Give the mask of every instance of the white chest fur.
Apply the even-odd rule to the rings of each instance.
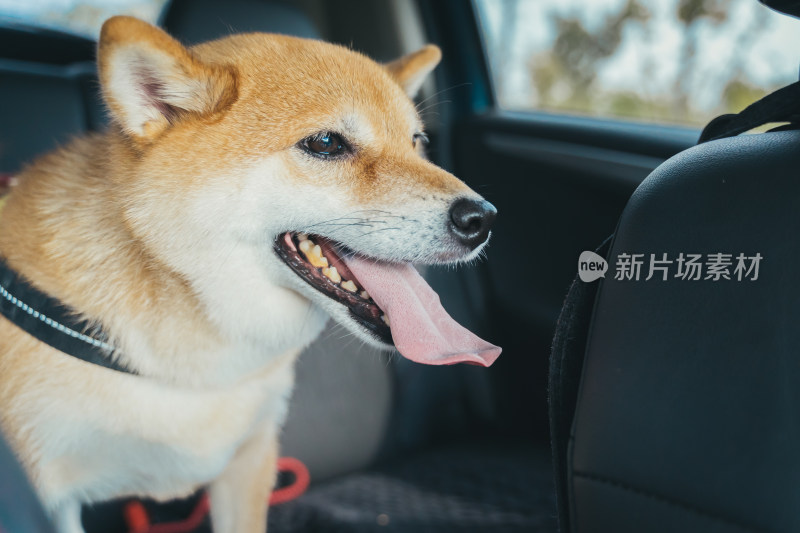
[[[275,365],[234,385],[213,389],[182,389],[142,377],[116,373],[98,367],[83,368],[82,383],[54,377],[49,384],[51,394],[26,404],[29,445],[36,451],[31,464],[38,488],[49,507],[65,501],[91,502],[131,495],[142,495],[162,499],[185,496],[218,476],[244,440],[257,431],[275,431],[284,419],[293,383],[294,354],[287,354]]]

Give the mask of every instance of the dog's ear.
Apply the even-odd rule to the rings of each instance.
[[[414,98],[421,87],[427,76],[437,66],[441,59],[441,51],[437,45],[428,44],[419,50],[395,60],[385,65],[386,69],[405,91],[409,97]]]
[[[103,95],[113,117],[126,132],[140,140],[152,138],[177,121],[187,116],[212,114],[228,106],[236,99],[234,72],[226,68],[202,63],[177,41],[160,29],[133,17],[117,16],[105,21],[101,31],[98,52],[98,69]]]

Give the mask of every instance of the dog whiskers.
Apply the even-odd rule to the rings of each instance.
[[[425,98],[416,104],[416,108],[419,108],[419,106],[441,94],[461,87],[471,85],[471,82],[464,82],[441,90]]]

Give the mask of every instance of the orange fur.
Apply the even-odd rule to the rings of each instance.
[[[120,348],[119,359],[143,375],[134,377],[86,364],[39,342],[0,318],[0,425],[63,532],[79,531],[63,509],[106,496],[143,495],[169,499],[211,483],[213,523],[222,531],[245,533],[265,530],[265,499],[274,481],[277,434],[292,386],[294,358],[323,326],[322,311],[249,258],[263,253],[249,218],[271,208],[270,220],[296,217],[295,207],[280,204],[295,191],[331,201],[331,210],[392,209],[414,204],[437,210],[455,197],[475,194],[455,177],[421,158],[410,139],[423,125],[403,88],[431,70],[442,54],[433,46],[385,67],[358,53],[331,44],[277,35],[241,34],[186,49],[162,31],[130,17],[114,17],[103,26],[98,56],[100,81],[114,123],[106,133],[85,136],[41,158],[24,170],[0,215],[0,255],[33,284],[103,327]],[[273,337],[224,322],[226,298],[235,275],[213,276],[238,261],[249,266],[247,284],[269,289],[277,314],[264,324],[299,332]],[[295,145],[318,131],[343,131],[357,141],[357,154],[333,165],[302,154]],[[113,455],[122,442],[129,453],[176,468],[174,474],[122,471],[111,481],[102,476],[110,466],[130,463],[132,457]],[[135,475],[149,479],[147,487],[128,481]],[[257,176],[270,168],[269,189]],[[263,254],[272,253],[266,235]],[[311,315],[312,329],[301,323]],[[150,85],[135,85],[150,76]]]

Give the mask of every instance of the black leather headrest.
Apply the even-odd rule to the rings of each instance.
[[[800,17],[800,0],[758,0],[763,4],[772,9],[795,17]]]
[[[166,7],[161,18],[161,26],[170,34],[186,44],[194,44],[219,38],[233,33],[256,32],[280,33],[308,38],[320,38],[319,33],[308,17],[296,7],[283,2],[251,0],[173,0]]]
[[[705,143],[681,153],[659,167],[639,186],[622,215],[609,255],[609,269],[595,303],[575,415],[569,461],[573,532],[691,532],[800,531],[800,512],[797,505],[800,492],[800,326],[800,284],[797,280],[800,261],[800,130],[742,136]],[[639,281],[614,279],[624,260],[623,254],[642,254]],[[688,265],[679,261],[701,253],[699,279],[675,277]],[[737,271],[739,255],[761,257],[758,274]],[[651,272],[652,259],[665,259],[673,262],[656,264],[668,269],[666,281],[660,268]],[[715,276],[710,265],[728,263],[723,277]]]
[[[8,59],[61,66],[84,61],[94,61],[96,44],[94,40],[68,33],[24,24],[11,24],[4,22],[0,29],[0,59]]]

